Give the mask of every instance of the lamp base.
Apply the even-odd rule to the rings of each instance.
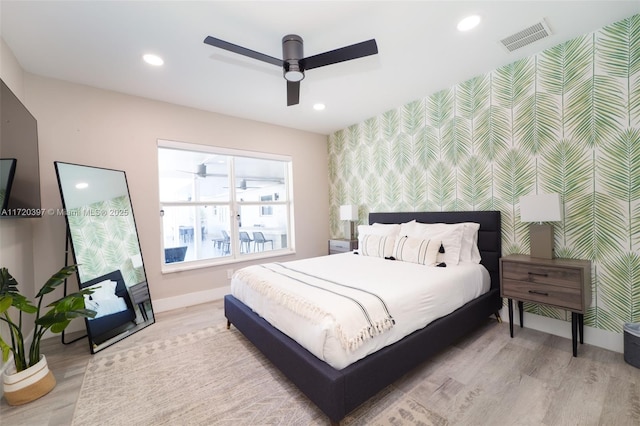
[[[530,226],[530,257],[549,259],[554,259],[554,232],[553,225],[549,224],[536,224],[532,223]]]
[[[355,222],[353,221],[346,221],[345,225],[344,232],[345,239],[351,240],[355,239]]]

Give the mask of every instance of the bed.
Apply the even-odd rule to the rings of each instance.
[[[125,284],[124,279],[120,270],[117,270],[81,284],[82,289],[92,288],[94,293],[85,297],[85,306],[89,309],[95,310],[98,314],[93,318],[86,318],[86,323],[90,338],[91,343],[96,344],[100,344],[113,337],[121,332],[121,327],[128,324],[135,325],[136,314]]]
[[[493,314],[497,314],[503,303],[499,293],[499,259],[501,255],[501,237],[500,212],[494,211],[472,212],[430,212],[370,213],[369,223],[400,224],[415,220],[421,223],[451,223],[474,222],[479,224],[477,245],[482,264],[486,269],[490,278],[489,290],[445,316],[431,322],[426,326],[413,332],[400,340],[374,352],[340,369],[336,369],[316,356],[268,322],[233,295],[224,296],[225,314],[228,324],[232,324],[248,338],[267,358],[336,424],[349,413],[382,389],[433,355],[484,323]]]

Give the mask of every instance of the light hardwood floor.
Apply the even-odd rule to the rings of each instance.
[[[622,355],[586,344],[580,346],[577,358],[572,357],[570,340],[529,329],[516,327],[514,339],[509,338],[508,324],[491,321],[477,331],[396,382],[394,387],[408,393],[434,412],[444,413],[450,424],[467,425],[523,424],[530,425],[640,425],[640,370],[625,363]],[[162,339],[225,322],[222,300],[178,310],[157,314],[155,324],[94,355],[90,354],[86,339],[64,346],[57,337],[43,343],[43,350],[59,384],[50,394],[26,406],[10,407],[3,398],[0,404],[0,425],[70,425],[87,364],[91,359],[151,341]],[[479,390],[487,388],[486,383],[491,383],[492,395]]]

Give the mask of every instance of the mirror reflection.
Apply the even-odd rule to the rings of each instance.
[[[91,287],[95,292],[85,298],[85,306],[97,312],[96,318],[85,318],[91,351],[94,353],[155,322],[141,251],[127,184],[125,172],[121,171],[59,162],[55,162],[56,171],[75,261],[78,266],[78,281],[81,288]]]
[[[0,214],[4,215],[7,208],[11,190],[14,175],[17,161],[16,159],[8,159],[0,158]]]

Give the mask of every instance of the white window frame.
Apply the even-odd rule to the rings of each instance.
[[[160,217],[159,224],[161,245],[160,249],[161,273],[169,273],[220,265],[237,263],[252,260],[275,257],[295,253],[295,243],[293,213],[294,208],[292,175],[293,161],[292,157],[287,155],[235,149],[167,140],[157,139],[157,149],[165,148],[238,157],[282,161],[288,163],[284,182],[285,186],[286,196],[273,201],[245,201],[237,200],[236,191],[231,189],[236,186],[235,175],[232,160],[229,171],[229,201],[224,202],[196,201],[164,201],[160,199]],[[177,206],[187,206],[194,207],[203,205],[229,207],[230,220],[231,254],[227,256],[196,260],[184,262],[164,263],[164,231],[162,213],[164,207]],[[243,206],[264,206],[264,204],[285,206],[286,222],[287,248],[249,253],[240,253],[238,214]]]

